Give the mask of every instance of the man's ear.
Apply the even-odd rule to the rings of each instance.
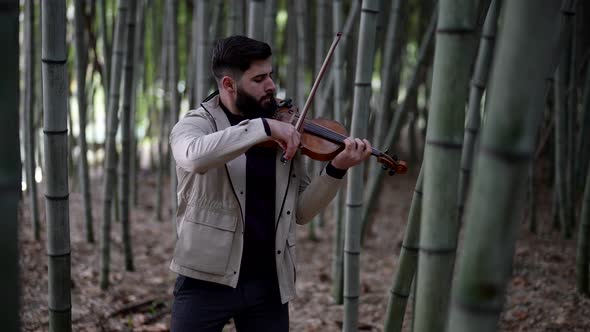
[[[234,92],[236,88],[235,85],[235,80],[229,76],[224,76],[221,80],[221,84],[223,89],[229,92]]]

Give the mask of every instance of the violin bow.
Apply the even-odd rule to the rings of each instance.
[[[301,132],[303,127],[304,120],[307,112],[310,107],[312,101],[319,86],[319,84],[324,75],[325,72],[332,57],[336,47],[342,35],[342,32],[338,32],[330,47],[327,54],[314,82],[309,95],[305,103],[302,111],[300,112],[298,121],[296,123],[295,127],[297,131]]]

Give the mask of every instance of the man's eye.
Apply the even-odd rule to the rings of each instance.
[[[258,83],[259,83],[263,81],[263,78],[258,77],[253,80]]]

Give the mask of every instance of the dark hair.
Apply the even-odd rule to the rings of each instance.
[[[231,75],[238,79],[250,66],[253,61],[266,59],[272,55],[271,48],[267,43],[259,41],[243,36],[231,36],[216,41],[212,51],[212,62],[211,69],[213,74],[217,80],[221,79],[224,75]]]

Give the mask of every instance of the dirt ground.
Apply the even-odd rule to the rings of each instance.
[[[132,210],[132,230],[136,272],[125,272],[119,222],[113,225],[111,276],[112,286],[104,293],[99,287],[100,244],[87,244],[84,233],[81,195],[73,190],[70,196],[70,211],[72,262],[72,315],[74,331],[168,331],[174,274],[168,269],[175,238],[171,220],[168,216],[163,223],[154,219],[154,205],[156,186],[154,175],[142,174],[139,189],[139,205]],[[515,252],[513,274],[508,290],[500,325],[500,331],[590,331],[590,300],[577,295],[575,288],[575,239],[565,241],[559,233],[551,231],[549,193],[540,191],[537,198],[538,204],[539,235],[530,234],[522,225]],[[417,172],[415,168],[407,174],[387,178],[377,211],[373,233],[361,255],[361,268],[360,329],[364,331],[382,331],[389,291],[396,266]],[[334,223],[328,218],[319,233],[319,241],[309,241],[306,227],[298,228],[298,298],[290,303],[291,331],[341,331],[343,306],[334,304],[330,295],[333,236]],[[40,243],[34,241],[27,202],[23,202],[20,232],[22,299],[21,317],[23,331],[48,331],[47,288],[47,262],[44,240]],[[93,210],[96,239],[100,238],[101,203],[101,183],[95,183],[93,194]],[[43,199],[39,199],[43,217],[44,213]],[[225,331],[234,331],[229,323]]]

